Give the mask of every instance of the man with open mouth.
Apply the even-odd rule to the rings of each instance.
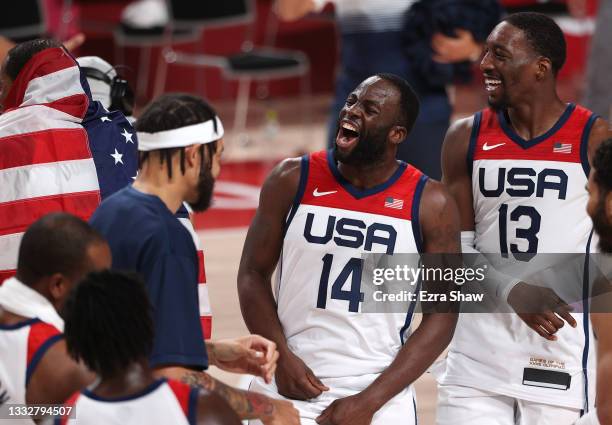
[[[602,141],[610,136],[607,123],[585,108],[561,101],[556,90],[556,78],[566,58],[565,38],[559,26],[547,16],[535,13],[518,13],[509,16],[496,26],[486,41],[481,67],[490,107],[454,124],[447,133],[442,153],[443,179],[460,208],[463,252],[494,254],[502,262],[527,265],[539,253],[585,253],[591,244],[592,225],[585,209],[588,198],[586,187],[593,154]],[[490,289],[500,302],[509,304],[517,313],[461,314],[446,359],[433,369],[439,384],[437,419],[439,425],[570,424],[594,407],[594,350],[589,347],[594,338],[589,325],[588,302],[583,305],[583,312],[573,313],[564,300],[549,288],[530,285],[505,273],[508,269],[498,268]],[[538,307],[529,311],[523,309],[529,300]],[[544,304],[545,297],[552,304]]]
[[[243,316],[249,329],[276,342],[280,355],[275,381],[268,385],[257,378],[251,385],[251,390],[293,400],[303,425],[363,425],[372,424],[383,425],[416,424],[416,405],[412,383],[429,367],[450,341],[457,317],[451,310],[424,313],[422,323],[412,332],[410,326],[415,303],[401,313],[369,314],[363,311],[365,290],[362,286],[363,253],[458,253],[460,246],[457,207],[443,185],[396,158],[397,147],[408,135],[417,117],[419,105],[417,97],[406,81],[392,74],[378,74],[367,79],[350,93],[340,114],[334,149],[285,160],[274,169],[263,186],[258,210],[246,238],[238,279],[238,288]],[[276,291],[272,291],[271,276],[278,265]]]

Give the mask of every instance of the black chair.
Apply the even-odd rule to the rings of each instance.
[[[223,78],[239,81],[234,127],[235,134],[241,135],[244,131],[248,112],[250,85],[252,81],[263,81],[288,78],[300,77],[302,96],[309,94],[309,82],[308,78],[309,64],[307,57],[300,51],[278,49],[270,47],[255,47],[252,41],[252,36],[254,17],[254,5],[252,0],[195,1],[187,0],[167,0],[170,19],[162,34],[156,38],[156,45],[162,46],[162,54],[157,68],[154,92],[156,96],[164,92],[169,65],[177,65],[199,67],[213,67],[221,69]],[[185,40],[180,38],[179,32],[198,33],[201,42],[204,29],[240,25],[247,25],[247,34],[239,52],[224,56],[184,52],[175,47],[176,43]],[[123,38],[123,43],[127,37],[133,41],[134,36],[129,36],[123,31],[120,37],[116,36],[116,40]],[[148,37],[150,43],[152,38]]]
[[[21,0],[9,6],[5,5],[6,9],[4,13],[0,14],[0,35],[17,42],[44,36],[47,30],[43,8],[40,0]]]

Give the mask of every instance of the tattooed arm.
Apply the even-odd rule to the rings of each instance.
[[[299,425],[299,417],[297,411],[290,402],[272,399],[264,395],[248,391],[237,389],[227,385],[214,378],[207,373],[187,369],[180,367],[165,367],[157,369],[156,373],[162,376],[173,379],[180,380],[192,386],[202,388],[214,392],[226,400],[226,401],[234,410],[241,419],[259,419],[266,425]]]

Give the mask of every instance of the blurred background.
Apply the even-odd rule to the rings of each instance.
[[[364,65],[369,61],[367,51],[361,52],[359,44],[348,46],[351,15],[339,3],[306,0],[313,8],[292,16],[277,9],[273,0],[167,0],[21,0],[8,6],[0,19],[0,34],[13,42],[49,35],[65,41],[82,32],[86,41],[72,52],[77,57],[94,56],[104,60],[84,59],[81,65],[98,69],[102,73],[89,79],[93,93],[112,98],[114,77],[126,80],[134,93],[133,118],[158,94],[170,91],[187,92],[203,96],[213,104],[227,129],[222,172],[216,184],[214,206],[208,211],[194,217],[204,247],[207,279],[213,312],[213,338],[240,336],[246,332],[239,310],[235,279],[246,230],[257,206],[260,186],[271,168],[281,159],[323,149],[327,146],[328,134],[337,81],[350,70],[344,63],[350,47]],[[612,0],[562,0],[556,1],[516,0],[462,2],[471,7],[500,7],[499,13],[533,10],[551,14],[563,29],[568,47],[568,59],[559,76],[560,97],[569,102],[584,102],[594,109],[593,93],[605,98],[598,112],[608,119],[610,112],[611,62],[612,35],[604,34],[604,22],[608,28]],[[423,35],[408,24],[394,30],[406,44],[416,36],[425,37],[426,55],[443,54],[444,42],[454,38],[459,45],[447,44],[455,53],[465,47],[467,56],[453,59],[461,64],[461,73],[452,71],[436,82],[435,96],[426,90],[418,90],[423,99],[438,96],[448,110],[440,133],[450,121],[467,116],[486,106],[486,97],[478,67],[480,53],[477,48],[485,38],[474,31],[467,41],[463,39],[456,29],[432,28]],[[421,423],[432,424],[435,412],[435,383],[426,375],[416,384]],[[405,1],[403,5],[396,0],[371,0],[380,11],[393,8],[411,9],[445,3],[438,0]],[[421,151],[438,158],[442,135],[436,135],[437,142]],[[426,121],[441,111],[425,103],[421,114]],[[245,385],[248,379],[217,373],[231,383]],[[431,47],[440,31],[443,36],[437,50]],[[392,51],[386,60],[391,64],[401,59]],[[385,48],[385,41],[374,41],[370,49]],[[408,153],[408,161],[421,154]],[[384,27],[386,20],[373,21]],[[419,144],[409,137],[405,143]],[[606,77],[609,84],[598,81]]]

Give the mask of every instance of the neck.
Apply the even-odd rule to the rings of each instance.
[[[160,164],[158,157],[152,157],[143,166],[134,182],[133,187],[141,192],[159,197],[169,210],[174,213],[178,210],[184,200],[185,192],[183,181],[183,176],[181,175],[180,166],[178,163],[173,164],[173,175],[172,179],[169,178],[166,163]]]
[[[518,135],[527,140],[537,137],[547,132],[556,123],[567,107],[565,103],[561,101],[556,92],[553,90],[546,95],[539,94],[531,96],[529,100],[517,103],[518,104],[507,109],[511,124]]]
[[[398,162],[395,158],[395,150],[392,152],[387,152],[384,157],[380,161],[373,163],[355,165],[351,165],[340,162],[338,168],[341,174],[355,187],[363,190],[371,188],[386,182],[396,171],[399,166]]]
[[[146,359],[131,364],[125,369],[110,377],[103,377],[93,390],[94,394],[106,398],[117,398],[130,396],[138,393],[144,390],[153,383],[155,379]]]

